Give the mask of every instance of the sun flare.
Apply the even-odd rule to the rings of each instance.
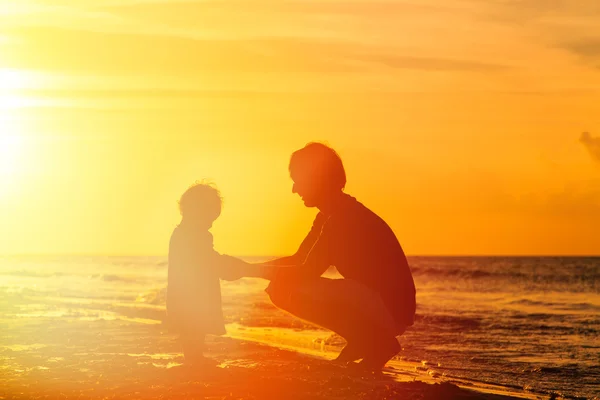
[[[25,139],[21,131],[15,121],[8,117],[5,109],[0,108],[0,197],[9,192],[9,188],[13,182],[17,180],[22,171],[22,166],[20,162],[22,158]]]
[[[21,151],[22,151],[23,139],[20,135],[2,131],[0,134],[0,182],[5,183],[5,181],[15,177],[17,171],[17,162],[20,157]],[[0,191],[2,191],[1,187]]]
[[[8,184],[14,181],[19,174],[20,167],[18,162],[22,157],[24,142],[24,137],[19,126],[18,121],[14,117],[14,110],[18,108],[22,99],[20,96],[15,95],[14,91],[19,88],[23,87],[25,80],[25,76],[18,70],[0,69],[0,195],[5,194],[8,190]]]

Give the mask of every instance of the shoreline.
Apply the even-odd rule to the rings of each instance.
[[[436,367],[432,367],[427,363],[406,360],[395,358],[388,362],[382,373],[398,383],[419,382],[431,385],[440,384],[450,384],[464,390],[474,391],[483,395],[493,395],[495,399],[544,399],[550,396],[537,393],[529,392],[496,384],[492,384],[477,380],[445,376],[443,372],[436,371]],[[255,343],[316,358],[317,359],[329,361],[335,358],[339,351],[339,347],[333,350],[334,346],[326,345],[324,339],[329,333],[325,331],[314,331],[304,330],[299,332],[292,329],[260,327],[249,327],[236,324],[228,324],[226,337]],[[301,332],[307,339],[316,335],[323,337],[318,341],[313,341],[312,346],[307,344],[306,339],[303,346],[296,336]]]
[[[312,349],[307,344],[313,332],[288,330],[279,328],[250,328],[239,325],[228,325],[228,335],[209,338],[207,355],[219,362],[215,367],[198,369],[182,366],[183,358],[174,336],[165,332],[160,324],[142,324],[125,320],[101,321],[59,321],[43,318],[37,321],[20,320],[10,336],[5,336],[0,347],[0,357],[4,365],[0,366],[0,399],[64,398],[69,399],[181,399],[185,398],[230,399],[363,400],[367,399],[442,400],[476,399],[481,400],[517,400],[524,397],[513,395],[501,388],[440,379],[414,367],[414,363],[393,360],[380,376],[361,376],[349,369],[331,364],[328,360],[337,354],[325,345]],[[524,398],[539,399],[548,397],[532,395]]]

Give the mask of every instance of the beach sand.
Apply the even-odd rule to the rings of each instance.
[[[332,365],[329,361],[335,354],[319,348],[311,349],[301,345],[303,332],[276,328],[247,328],[233,324],[228,327],[229,335],[224,337],[210,337],[207,354],[219,363],[214,367],[201,369],[182,366],[183,358],[174,336],[168,333],[161,324],[123,319],[104,319],[96,320],[53,318],[46,315],[36,319],[26,318],[14,320],[2,326],[0,337],[0,399],[185,399],[404,399],[510,399],[508,393],[498,394],[483,393],[498,390],[463,382],[445,382],[414,366],[395,363],[380,376],[362,376],[348,369]]]

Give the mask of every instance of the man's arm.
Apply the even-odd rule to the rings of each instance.
[[[260,272],[263,278],[271,280],[280,278],[294,280],[308,278],[315,278],[322,275],[332,263],[330,255],[332,248],[332,232],[327,232],[327,228],[324,228],[317,240],[311,247],[303,262],[298,262],[291,265],[270,265],[267,263],[261,265],[262,270]]]
[[[254,264],[254,265],[261,266],[265,266],[269,265],[273,266],[275,265],[282,266],[286,266],[293,265],[297,264],[298,256],[298,252],[291,256],[289,256],[283,257],[259,263]]]
[[[325,219],[326,219],[323,214],[319,213],[315,218],[311,229],[307,235],[303,240],[297,251],[293,255],[279,258],[255,264],[255,265],[270,266],[296,266],[304,263],[308,255],[320,236]]]

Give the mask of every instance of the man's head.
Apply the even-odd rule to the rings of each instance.
[[[307,207],[317,207],[322,204],[324,200],[342,191],[346,184],[346,176],[342,161],[337,152],[330,147],[324,144],[315,142],[311,142],[301,149],[294,152],[291,157],[289,167],[290,175],[294,183],[291,191],[298,194],[303,200]]]
[[[186,190],[179,200],[179,208],[183,219],[204,226],[202,227],[211,228],[212,224],[219,216],[221,212],[222,200],[220,193],[217,189],[209,184],[201,182],[196,182]]]

